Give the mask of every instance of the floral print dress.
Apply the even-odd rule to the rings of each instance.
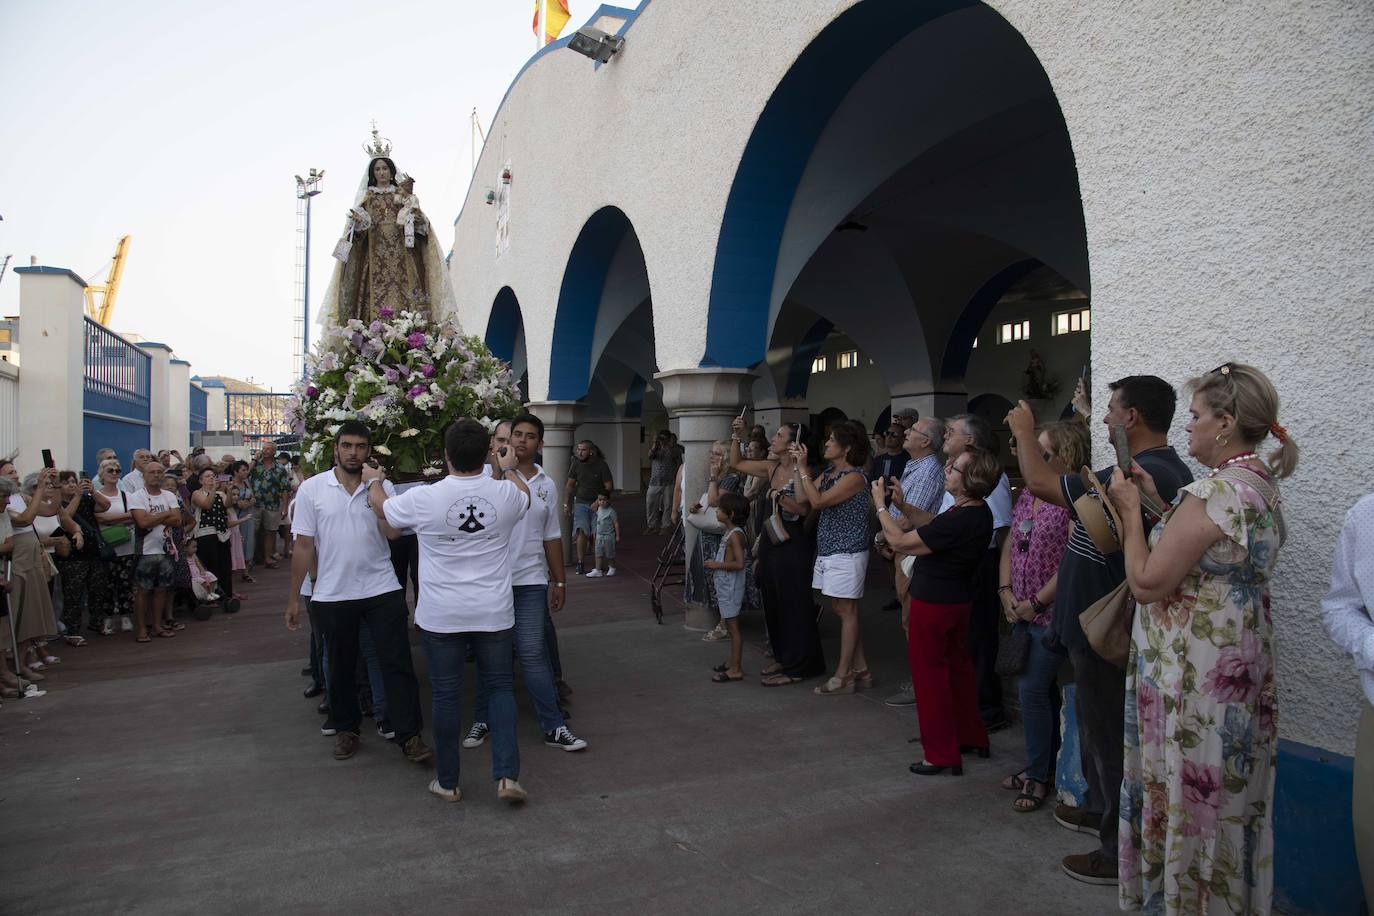
[[[1207,515],[1224,533],[1170,596],[1137,609],[1127,673],[1124,776],[1121,793],[1119,844],[1120,903],[1123,909],[1142,909],[1148,914],[1270,913],[1273,880],[1272,815],[1277,741],[1275,667],[1268,584],[1281,544],[1281,517],[1256,490],[1243,481],[1213,475],[1180,490],[1204,501]],[[1150,535],[1152,548],[1178,505],[1177,501]]]

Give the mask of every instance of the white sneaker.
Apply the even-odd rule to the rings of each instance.
[[[594,578],[603,577],[603,572],[599,569],[594,569],[586,573],[586,578]]]
[[[132,621],[129,615],[121,615],[120,622],[120,628],[121,632],[131,632],[133,629]]]
[[[609,567],[606,572],[605,575],[609,577],[614,576],[617,574],[615,567]]]
[[[520,785],[516,779],[503,778],[498,781],[497,791],[498,799],[514,804],[524,802],[527,798],[527,793]]]
[[[436,778],[429,783],[428,790],[436,796],[446,801],[453,802],[461,801],[462,796],[461,789],[455,786],[452,790],[446,789],[442,787]]]

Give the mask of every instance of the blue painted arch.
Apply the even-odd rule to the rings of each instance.
[[[863,0],[835,18],[804,50],[776,88],[760,116],[742,156],[726,204],[718,242],[710,295],[706,349],[701,366],[751,366],[763,359],[767,347],[769,308],[777,258],[790,206],[807,163],[819,137],[849,91],[877,59],[908,34],[939,17],[978,4],[976,0]]]
[[[560,289],[551,345],[548,399],[553,400],[578,400],[587,393],[592,367],[591,360],[598,313],[612,259],[625,236],[634,231],[628,218],[619,208],[608,206],[597,211],[587,220],[574,245],[568,260]]]
[[[834,327],[833,323],[823,317],[814,324],[794,347],[792,360],[788,373],[784,394],[785,398],[805,398],[808,391],[812,365],[822,346]]]
[[[974,341],[993,309],[1005,294],[1019,281],[1043,265],[1038,259],[1028,258],[1013,263],[999,271],[979,288],[969,300],[956,322],[946,345],[940,368],[940,379],[953,379],[964,378]]]
[[[489,316],[487,328],[484,340],[495,356],[508,363],[512,363],[515,356],[515,345],[523,325],[519,302],[513,290],[508,286],[502,288],[496,296]]]

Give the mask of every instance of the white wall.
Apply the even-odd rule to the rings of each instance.
[[[58,467],[82,467],[84,374],[84,284],[68,271],[56,268],[19,268],[22,369],[19,377],[20,451],[16,461],[23,474],[42,468],[41,449],[51,449]]]
[[[978,347],[972,351],[963,385],[970,400],[987,393],[1000,394],[1013,403],[1023,398],[1024,375],[1033,349],[1040,355],[1048,376],[1059,381],[1059,391],[1037,418],[1041,420],[1056,419],[1070,400],[1083,366],[1090,361],[1089,333],[1079,332],[1056,336],[1051,334],[1052,316],[1057,312],[1088,307],[1088,301],[1079,299],[1045,302],[1014,302],[1001,304],[995,307],[979,335]],[[1029,340],[997,344],[997,330],[1001,323],[1031,320],[1031,336]],[[1112,373],[1111,367],[1102,366],[1102,384],[1130,373]]]
[[[153,440],[153,446],[155,450],[163,447],[185,451],[190,444],[189,410],[190,364],[183,360],[171,359],[168,366],[167,427],[167,438],[163,444],[158,444],[157,440]]]

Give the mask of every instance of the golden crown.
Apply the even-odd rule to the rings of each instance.
[[[389,139],[380,136],[375,119],[372,123],[371,133],[372,141],[363,147],[370,159],[389,157],[393,145]]]

